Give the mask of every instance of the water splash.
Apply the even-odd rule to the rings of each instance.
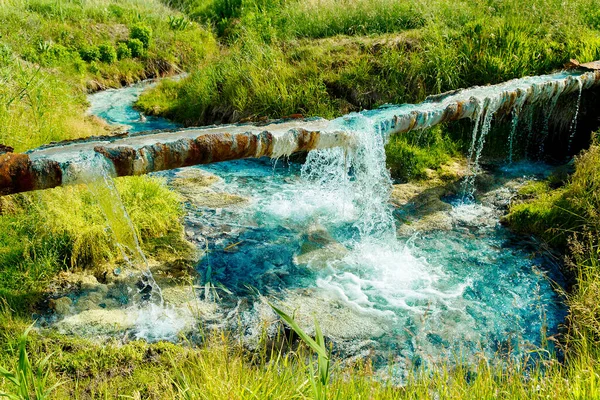
[[[479,103],[472,136],[471,144],[467,158],[467,174],[463,180],[462,185],[462,197],[464,202],[468,202],[473,201],[475,192],[475,178],[481,172],[480,161],[484,147],[486,138],[490,130],[493,117],[502,104],[500,96],[495,98],[486,97]]]
[[[513,164],[514,144],[515,136],[518,128],[520,115],[522,111],[526,97],[520,95],[515,106],[512,112],[513,116],[511,123],[511,129],[509,135],[509,151],[507,160],[509,164]]]
[[[127,311],[135,317],[134,331],[136,339],[143,338],[149,341],[164,340],[173,340],[188,322],[177,312],[165,304],[160,286],[156,282],[150,269],[147,258],[141,247],[139,239],[132,221],[124,205],[109,171],[109,165],[103,157],[99,156],[91,160],[93,167],[84,170],[82,179],[105,217],[116,246],[129,267],[135,271],[139,271],[140,276],[135,288],[136,292],[132,299],[134,304]]]
[[[345,149],[341,148],[315,151],[310,152],[302,169],[302,175],[304,179],[327,190],[336,192],[341,196],[350,199],[357,214],[354,226],[358,231],[360,238],[366,238],[388,239],[395,237],[395,225],[389,203],[392,181],[385,162],[385,145],[386,138],[382,131],[372,119],[360,114],[352,114],[331,122],[329,129],[345,131],[353,135],[355,141],[354,146]]]
[[[116,246],[120,251],[123,258],[132,269],[140,271],[142,275],[138,290],[140,301],[154,301],[162,305],[163,301],[161,292],[150,271],[147,259],[142,249],[134,226],[117,190],[114,182],[109,173],[109,166],[104,157],[98,156],[89,161],[95,166],[85,169],[83,179],[89,191],[105,217]]]
[[[414,130],[437,121],[446,104],[430,102],[420,105],[393,106],[360,114],[352,114],[331,123],[330,129],[352,132],[356,140],[353,148],[311,151],[299,177],[292,170],[277,171],[266,161],[242,161],[211,165],[206,168],[225,178],[222,188],[250,199],[245,205],[219,210],[201,209],[195,217],[207,231],[207,238],[223,248],[234,242],[236,251],[211,250],[214,278],[232,290],[249,283],[266,290],[297,290],[305,301],[321,291],[334,298],[333,305],[343,304],[368,321],[372,316],[390,333],[372,345],[397,358],[421,357],[434,359],[440,354],[456,355],[461,351],[454,344],[464,344],[472,355],[484,348],[487,354],[493,354],[513,333],[534,344],[539,336],[538,321],[531,311],[541,303],[549,306],[550,326],[556,327],[561,317],[555,296],[545,278],[536,273],[527,253],[510,248],[510,242],[487,208],[476,204],[458,206],[449,211],[453,226],[451,230],[416,235],[409,240],[397,239],[389,201],[391,182],[385,163],[384,145],[396,122],[394,116],[422,112],[415,121]],[[473,170],[478,172],[481,153],[497,109],[510,103],[504,91],[517,87],[519,93],[512,122],[517,125],[527,111],[523,105],[536,96],[542,99],[559,83],[540,84],[540,90],[530,87],[549,78],[530,78],[498,88],[477,88],[463,95],[462,101],[475,97],[479,105],[469,154]],[[171,322],[156,304],[150,302],[146,316],[137,319],[136,336],[153,339],[174,334],[180,327],[178,320]],[[351,334],[371,338],[366,324],[357,323]],[[541,286],[546,297],[538,300],[532,297],[533,288]],[[339,326],[339,307],[330,313]],[[305,267],[313,273],[308,279]]]
[[[539,153],[540,156],[543,156],[545,147],[545,143],[549,135],[550,127],[550,121],[559,100],[562,95],[564,90],[564,86],[556,86],[554,92],[551,97],[548,103],[548,107],[543,110],[544,115],[544,119],[542,128],[542,132],[540,140]]]
[[[572,143],[576,133],[579,113],[580,109],[582,95],[583,89],[583,83],[580,76],[576,77],[578,85],[578,96],[575,109],[575,112],[569,128],[570,135],[568,145],[568,151],[571,151]]]

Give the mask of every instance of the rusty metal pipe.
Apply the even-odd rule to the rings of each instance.
[[[0,195],[43,189],[82,182],[83,173],[98,167],[97,159],[101,159],[111,176],[141,175],[152,172],[189,166],[246,158],[270,157],[275,158],[286,156],[299,152],[336,147],[350,147],[354,145],[353,136],[349,128],[344,126],[343,118],[333,122],[322,119],[274,123],[262,126],[244,125],[233,125],[106,137],[96,137],[53,144],[21,154],[12,153],[10,149],[0,148]],[[473,119],[489,101],[491,94],[502,105],[493,111],[498,114],[509,113],[518,101],[527,104],[546,101],[556,94],[558,84],[562,95],[600,85],[600,70],[593,70],[588,72],[556,74],[553,86],[527,78],[493,86],[473,88],[430,97],[424,102],[415,106],[408,105],[365,112],[360,115],[371,118],[383,134],[393,134],[428,128],[440,123],[467,118]]]
[[[102,166],[96,160],[101,156],[111,176],[141,175],[157,171],[238,159],[268,157],[277,158],[299,152],[349,145],[350,135],[341,131],[318,131],[329,124],[327,120],[298,122],[278,123],[262,127],[238,125],[133,135],[122,135],[115,137],[100,137],[64,142],[44,147],[22,154],[7,152],[0,155],[0,195],[4,195],[80,183],[86,171]]]

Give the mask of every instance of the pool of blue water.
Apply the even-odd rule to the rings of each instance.
[[[317,314],[327,313],[334,322],[338,311],[342,319],[348,310],[357,321],[366,320],[359,332],[341,333],[342,340],[375,339],[370,345],[382,358],[414,362],[423,359],[454,359],[459,355],[470,357],[481,352],[491,355],[508,352],[518,354],[540,345],[543,337],[555,333],[565,314],[565,309],[552,284],[563,282],[558,267],[551,258],[539,252],[534,242],[515,236],[499,224],[496,209],[476,203],[463,204],[454,199],[447,199],[453,207],[450,213],[454,221],[450,230],[415,233],[411,236],[368,240],[359,238],[354,223],[357,210],[340,192],[323,192],[307,183],[299,174],[300,165],[264,160],[246,160],[203,166],[203,170],[223,178],[215,190],[241,195],[249,200],[246,204],[220,209],[194,209],[194,220],[201,221],[209,251],[196,267],[203,279],[225,286],[238,296],[251,296],[252,289],[285,301],[291,291],[327,299]]]
[[[153,81],[144,81],[124,88],[114,89],[109,89],[92,94],[88,97],[91,107],[88,112],[103,119],[111,125],[121,127],[122,130],[132,132],[132,133],[146,131],[164,129],[170,129],[178,127],[179,125],[166,119],[153,116],[143,116],[139,111],[134,108],[135,103],[143,91],[155,85]]]
[[[220,208],[199,207],[188,203],[187,225],[202,239],[197,245],[204,255],[196,267],[202,284],[210,283],[227,289],[233,298],[258,301],[257,292],[287,305],[302,320],[318,318],[326,334],[349,355],[365,354],[400,365],[461,358],[471,359],[482,353],[491,356],[498,354],[522,355],[526,351],[542,344],[543,338],[556,332],[567,311],[553,285],[562,285],[562,279],[555,261],[541,252],[529,238],[517,237],[500,225],[498,209],[480,202],[463,203],[453,198],[445,199],[451,207],[447,214],[451,221],[451,228],[405,234],[365,235],[359,228],[370,222],[364,199],[357,203],[357,185],[320,185],[302,176],[300,164],[260,159],[227,162],[200,167],[204,171],[222,178],[210,190],[244,197],[246,202]],[[147,84],[91,95],[92,113],[112,123],[128,125],[130,132],[175,127],[166,120],[150,118],[143,122],[131,105]],[[502,177],[541,176],[547,167],[525,164],[521,167],[501,170]],[[387,205],[377,212],[396,216],[392,229],[399,228],[414,210],[410,206],[394,209]],[[240,320],[257,321],[253,316],[241,315]],[[255,308],[249,307],[243,313],[257,312]],[[173,178],[173,171],[161,174]]]

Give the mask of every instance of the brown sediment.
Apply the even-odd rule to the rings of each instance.
[[[148,145],[135,149],[129,146],[95,146],[94,151],[108,159],[114,166],[117,176],[137,175],[157,171],[172,169],[189,166],[247,158],[256,158],[272,155],[274,136],[267,131],[256,134],[248,132],[234,134],[224,133],[201,135],[194,139],[183,138],[176,141]],[[307,151],[314,149],[319,141],[320,132],[298,129],[296,152]]]
[[[317,143],[319,139],[319,132],[312,131],[308,131],[304,129],[299,129],[297,132],[297,152],[309,151],[315,148]]]
[[[135,152],[136,151],[129,147],[121,147],[109,148],[102,146],[94,146],[94,151],[102,155],[111,161],[115,168],[117,176],[124,176],[131,175],[133,170],[133,162],[136,156]]]
[[[2,144],[0,144],[0,154],[9,153],[15,152],[13,147]]]

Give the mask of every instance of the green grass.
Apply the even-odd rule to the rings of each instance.
[[[166,82],[143,95],[137,104],[145,113],[166,116],[188,125],[203,125],[284,117],[294,114],[332,118],[354,111],[374,108],[387,103],[416,103],[429,95],[469,86],[492,84],[527,75],[536,75],[560,69],[571,58],[587,61],[600,59],[600,30],[595,11],[600,5],[596,0],[579,0],[567,2],[556,0],[534,0],[524,9],[518,0],[491,1],[405,0],[312,1],[304,0],[174,0],[166,3],[177,7],[194,20],[212,24],[217,35],[225,47],[217,56],[207,58],[184,79],[178,82]],[[423,168],[444,160],[444,150],[430,154],[431,145],[401,144],[397,141],[389,147],[388,159],[400,161],[404,155],[409,155],[410,163],[388,163],[395,175],[404,179],[421,176]]]
[[[322,1],[232,1],[216,0],[212,2],[176,2],[193,17],[227,24],[229,35],[221,39],[230,45],[217,59],[208,59],[184,81],[158,88],[144,97],[139,104],[142,109],[168,115],[188,124],[204,124],[214,121],[227,122],[266,116],[276,118],[291,114],[317,115],[329,117],[384,104],[420,101],[427,95],[473,85],[495,83],[517,77],[548,72],[561,67],[571,58],[589,61],[600,58],[600,32],[595,23],[590,23],[591,11],[598,8],[598,3],[591,0],[564,2],[556,0],[536,0],[524,11],[519,1],[451,2],[444,0],[413,0],[397,2],[387,0],[346,2]],[[192,11],[200,4],[212,5],[200,13]],[[401,22],[410,17],[419,21],[406,25]]]
[[[562,248],[566,247],[574,234],[600,233],[600,148],[597,144],[593,144],[590,149],[582,153],[576,160],[576,168],[575,172],[564,186],[552,189],[551,181],[539,183],[525,187],[521,192],[522,200],[513,204],[508,215],[504,218],[504,222],[510,225],[512,229],[522,233],[535,234],[543,238],[552,244]]]
[[[24,151],[52,141],[83,137],[104,132],[100,123],[83,115],[87,104],[84,96],[87,91],[110,86],[115,87],[151,76],[176,73],[197,64],[207,55],[217,50],[211,33],[197,24],[187,24],[184,30],[172,28],[169,18],[181,15],[165,7],[157,1],[122,1],[100,0],[87,1],[21,0],[0,1],[0,127],[0,143],[14,147],[16,151]],[[128,49],[129,42],[137,39],[145,28],[150,34],[143,46],[143,54],[114,60],[118,46],[123,45]]]
[[[188,24],[184,30],[173,30],[168,18],[179,15],[157,1],[128,0],[124,1],[100,0],[74,1],[34,0],[5,0],[0,5],[0,41],[14,52],[22,60],[57,70],[66,78],[84,85],[118,85],[122,82],[131,82],[144,77],[174,72],[198,63],[205,55],[215,49],[215,44],[210,33],[197,24]],[[141,38],[144,46],[144,54],[137,57],[118,60],[105,55],[122,43],[128,44],[128,40]]]
[[[386,161],[392,177],[397,180],[404,182],[424,179],[428,177],[427,173],[427,169],[436,169],[441,165],[447,162],[454,156],[459,156],[459,146],[457,142],[453,140],[443,127],[439,126],[423,131],[413,131],[406,134],[392,136],[389,142],[386,146]]]
[[[112,222],[110,230],[100,205],[104,198],[97,199],[84,187],[64,187],[23,195],[0,198],[0,297],[16,310],[27,313],[41,296],[54,276],[60,271],[75,268],[93,270],[106,262],[117,262],[121,256],[114,239],[124,235],[121,231],[130,227]],[[135,230],[142,241],[141,245],[150,257],[171,258],[177,254],[184,256],[190,251],[183,237],[183,228],[180,222],[183,211],[179,196],[167,188],[162,179],[145,177],[118,178],[116,185],[126,210],[131,218]],[[105,198],[114,194],[99,192]],[[110,202],[114,204],[114,198],[110,196]]]
[[[217,332],[204,332],[206,339],[202,344],[185,346],[162,342],[154,344],[136,341],[123,344],[115,341],[99,344],[84,339],[49,333],[40,334],[33,332],[29,335],[26,348],[31,365],[39,365],[51,353],[50,362],[41,369],[48,377],[41,390],[61,382],[49,398],[102,399],[119,397],[153,399],[241,399],[252,398],[291,399],[326,398],[316,396],[310,383],[311,377],[319,380],[317,361],[304,344],[293,345],[283,336],[274,341],[263,341],[256,351],[250,353],[232,338]],[[376,373],[368,359],[342,366],[333,359],[330,378],[324,381],[328,399],[595,399],[598,392],[599,353],[597,343],[585,337],[581,340],[572,342],[563,365],[541,351],[541,362],[527,366],[520,362],[508,361],[503,366],[483,358],[475,365],[441,365],[428,370],[416,369],[410,372],[403,385],[399,386]],[[23,340],[20,333],[28,327],[23,321],[13,318],[5,311],[0,319],[0,363],[9,373],[28,372],[19,363]],[[15,393],[15,385],[0,378],[0,391]]]

